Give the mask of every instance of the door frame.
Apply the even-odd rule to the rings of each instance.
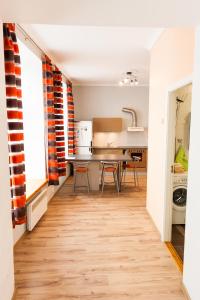
[[[176,119],[172,117],[173,115],[173,109],[174,109],[172,101],[172,95],[176,90],[185,86],[192,83],[193,79],[193,75],[190,75],[179,81],[178,81],[168,88],[166,97],[167,99],[166,103],[167,105],[166,110],[167,114],[166,119],[166,150],[165,173],[165,183],[164,181],[165,187],[164,203],[163,236],[163,241],[171,242],[172,217],[172,200],[171,202],[173,192],[173,188],[171,172],[171,166],[174,159],[173,143],[175,144],[175,125]]]

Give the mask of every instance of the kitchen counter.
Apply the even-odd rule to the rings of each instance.
[[[90,148],[95,149],[128,149],[139,148],[146,149],[149,147],[147,146],[93,146]]]
[[[66,161],[70,161],[71,162],[75,161],[84,162],[86,161],[91,162],[112,161],[131,161],[133,160],[130,155],[126,154],[101,154],[97,155],[94,154],[90,155],[82,155],[68,156],[66,157]]]

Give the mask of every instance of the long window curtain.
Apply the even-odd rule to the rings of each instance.
[[[63,99],[63,93],[62,78],[62,74],[56,66],[53,72],[54,95],[54,103],[55,121],[56,141],[57,160],[58,162],[58,172],[59,176],[66,176],[66,171],[65,150],[65,146],[64,125],[64,120]]]
[[[45,110],[46,120],[47,138],[48,174],[48,181],[49,185],[59,185],[59,176],[62,176],[66,174],[65,159],[63,120],[63,112],[62,105],[63,101],[62,86],[62,75],[56,67],[55,71],[50,59],[46,55],[43,60],[43,80],[44,92]]]
[[[15,29],[15,24],[11,23],[3,23],[4,43],[5,72],[6,90],[7,111],[8,127],[8,138],[9,158],[10,178],[12,209],[12,214],[13,226],[26,223],[26,191],[25,180],[24,145],[23,122],[22,100],[21,83],[21,75],[20,58]]]
[[[68,113],[68,155],[74,155],[76,152],[75,138],[74,121],[74,103],[72,89],[72,83],[69,81],[67,81],[67,95]]]

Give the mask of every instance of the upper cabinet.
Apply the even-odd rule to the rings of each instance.
[[[118,132],[122,131],[122,118],[93,118],[93,131],[96,132]]]

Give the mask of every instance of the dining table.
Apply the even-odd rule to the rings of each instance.
[[[88,162],[88,172],[90,185],[90,189],[94,191],[98,191],[100,188],[100,178],[102,162],[103,161],[112,163],[113,162],[118,162],[118,168],[117,175],[119,187],[120,192],[121,190],[121,177],[122,171],[121,173],[123,161],[124,162],[133,161],[133,159],[130,154],[124,153],[126,154],[79,154],[68,156],[66,157],[66,161],[67,161],[73,164],[73,162]]]

